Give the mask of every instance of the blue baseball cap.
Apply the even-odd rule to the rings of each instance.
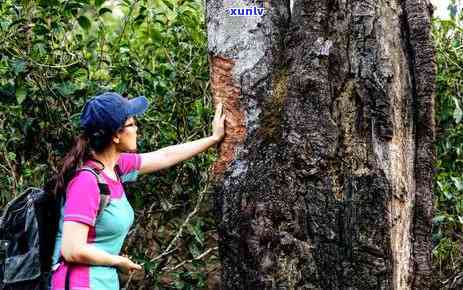
[[[94,96],[86,102],[80,117],[80,127],[87,134],[91,136],[96,133],[114,133],[123,126],[126,120],[130,117],[137,116],[143,114],[148,107],[148,101],[146,97],[141,96],[131,99],[125,98],[114,92],[107,92],[100,95]]]

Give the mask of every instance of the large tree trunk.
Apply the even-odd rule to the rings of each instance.
[[[224,289],[430,289],[431,268],[432,168],[435,155],[433,147],[434,133],[433,106],[435,83],[434,51],[430,31],[431,7],[428,0],[337,0],[297,1],[272,0],[256,3],[266,8],[264,17],[232,17],[226,8],[251,5],[254,1],[207,0],[207,19],[212,85],[215,102],[224,101],[227,117],[227,134],[220,148],[220,158],[214,166],[216,203],[219,221],[220,253],[223,265],[222,282]]]

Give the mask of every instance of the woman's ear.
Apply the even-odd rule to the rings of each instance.
[[[120,143],[120,139],[119,134],[115,134],[117,135],[113,135],[113,141],[115,144],[119,144]]]

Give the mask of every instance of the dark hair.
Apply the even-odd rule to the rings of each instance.
[[[68,183],[74,176],[77,169],[83,165],[86,160],[93,158],[93,153],[98,153],[102,151],[111,144],[113,133],[101,130],[94,133],[90,136],[85,132],[76,137],[72,148],[65,156],[62,160],[60,166],[59,165],[60,171],[56,172],[50,183],[46,187],[55,197],[59,194],[64,194]]]

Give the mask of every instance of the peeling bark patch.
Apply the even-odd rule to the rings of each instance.
[[[378,172],[378,175],[374,174],[365,176],[353,177],[350,180],[352,188],[356,188],[356,195],[348,202],[343,205],[343,213],[342,228],[341,251],[344,257],[343,266],[343,286],[339,289],[391,289],[392,261],[389,248],[390,238],[388,231],[388,221],[382,217],[386,211],[388,196],[390,189],[385,176]]]
[[[435,52],[431,34],[431,14],[428,1],[407,0],[402,2],[402,6],[405,13],[406,29],[408,33],[411,69],[414,80],[415,136],[416,149],[415,164],[415,172],[416,188],[413,227],[414,242],[413,247],[413,254],[415,266],[415,276],[413,282],[413,289],[430,289],[432,277],[431,252],[432,246],[432,237],[431,233],[433,208],[432,203],[433,173],[433,166],[436,154],[433,144],[435,140],[434,106],[436,73]]]
[[[271,100],[264,105],[264,108],[261,126],[258,129],[258,134],[262,135],[264,140],[270,143],[277,143],[281,140],[282,128],[282,120],[283,106],[287,93],[287,89],[288,71],[286,67],[279,70],[274,74],[272,82],[272,87],[273,87]]]
[[[362,176],[369,172],[368,167],[368,155],[367,146],[362,138],[362,126],[359,121],[363,119],[362,115],[363,111],[361,106],[358,102],[359,98],[356,91],[356,81],[352,79],[347,79],[334,103],[333,113],[339,127],[340,139],[338,156],[330,162],[329,170],[332,181],[332,189],[338,201],[346,200],[351,200],[354,193],[350,187],[344,184],[345,175],[353,174],[355,176]],[[342,163],[341,161],[340,156],[342,156]]]
[[[226,114],[225,131],[225,136],[220,145],[219,152],[219,159],[214,163],[212,171],[215,176],[221,175],[225,171],[229,164],[235,157],[235,150],[238,145],[242,144],[245,138],[246,132],[243,109],[240,102],[240,88],[233,84],[233,75],[232,71],[235,64],[233,60],[228,59],[217,56],[210,57],[211,69],[211,81],[214,104],[217,104],[222,101],[224,105],[224,113]]]

